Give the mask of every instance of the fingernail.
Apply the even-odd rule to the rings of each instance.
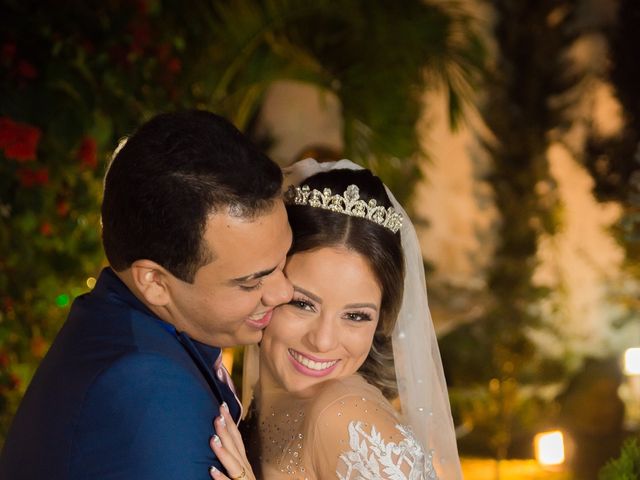
[[[224,401],[221,405],[221,409],[222,408],[228,412],[229,410],[228,404],[225,402]]]
[[[215,445],[219,447],[222,445],[220,439],[217,435],[213,435],[213,440]]]
[[[210,466],[209,471],[211,475],[213,475],[217,473],[218,473],[218,469],[214,466]]]
[[[219,418],[219,423],[221,427],[226,427],[226,422],[223,416],[221,415],[217,418]]]

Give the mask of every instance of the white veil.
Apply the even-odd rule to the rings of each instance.
[[[403,215],[403,225],[401,229],[401,237],[406,266],[403,301],[392,337],[395,367],[402,412],[405,422],[411,426],[416,436],[428,451],[433,451],[433,461],[440,479],[453,480],[462,478],[453,422],[450,408],[445,378],[434,328],[429,310],[422,254],[415,229],[406,212],[387,188],[387,192],[395,209]],[[303,180],[316,173],[337,169],[363,169],[349,160],[320,163],[313,159],[304,159],[284,169],[284,189],[291,185],[299,185]],[[257,378],[257,348],[245,348],[243,383],[243,401],[250,400],[250,393]]]

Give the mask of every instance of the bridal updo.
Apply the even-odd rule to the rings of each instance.
[[[397,397],[397,389],[391,337],[402,301],[404,284],[404,260],[399,232],[394,233],[389,229],[369,220],[306,205],[298,205],[287,203],[287,211],[293,234],[293,242],[289,255],[326,247],[343,247],[356,252],[366,259],[382,290],[381,307],[380,315],[370,352],[359,372],[368,382],[380,389],[387,398]],[[352,184],[358,186],[361,199],[367,202],[372,199],[386,208],[393,206],[380,179],[367,170],[334,169],[330,171],[318,173],[300,183],[321,191],[325,188],[330,188],[333,194],[341,194]]]

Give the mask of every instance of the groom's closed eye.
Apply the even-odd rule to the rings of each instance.
[[[278,267],[277,265],[276,267],[258,272],[253,273],[248,275],[230,280],[230,283],[237,285],[244,289],[256,289],[262,284],[263,278],[273,273]]]
[[[239,285],[242,290],[247,291],[253,291],[258,289],[263,285],[263,281],[262,279],[261,279],[254,284],[250,285]]]

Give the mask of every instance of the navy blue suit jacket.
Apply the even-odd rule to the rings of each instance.
[[[158,318],[137,299],[108,267],[102,273],[93,291],[76,299],[67,320],[33,378],[10,429],[0,460],[0,479],[22,480],[93,479],[206,480],[210,465],[221,466],[209,448],[209,439],[214,432],[212,421],[218,414],[221,401],[228,402],[235,419],[239,414],[239,407],[231,390],[211,373],[213,364],[221,349],[197,343]]]

